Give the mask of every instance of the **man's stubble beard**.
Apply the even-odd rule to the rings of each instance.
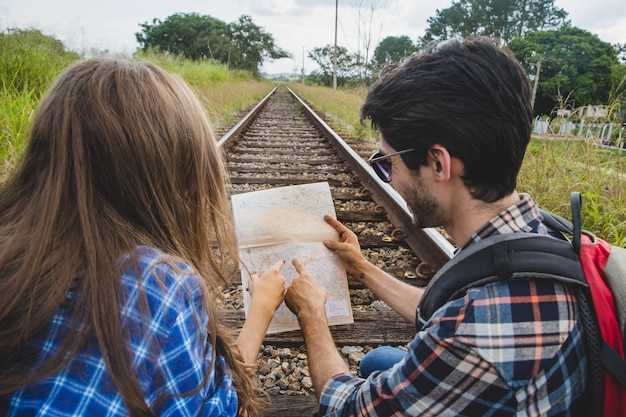
[[[412,175],[413,181],[408,193],[406,200],[407,204],[413,215],[413,224],[416,229],[444,226],[445,222],[445,217],[439,204],[433,196],[426,190],[420,177],[416,175]]]

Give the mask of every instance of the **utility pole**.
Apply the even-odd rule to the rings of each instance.
[[[542,64],[544,57],[542,54],[537,63],[537,66],[535,75],[531,101],[531,108],[535,109],[534,108],[534,107],[539,80],[541,72]]]
[[[337,39],[338,17],[338,0],[336,0],[335,26],[334,42],[333,59],[333,89],[337,90]]]
[[[303,45],[302,50],[302,59],[301,76],[301,80],[302,84],[304,84],[305,72],[305,48]]]

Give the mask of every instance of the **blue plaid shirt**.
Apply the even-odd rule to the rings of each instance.
[[[161,416],[236,416],[238,403],[236,392],[227,366],[222,356],[218,354],[213,367],[211,342],[208,333],[208,314],[202,303],[203,295],[199,279],[188,265],[179,263],[176,271],[163,262],[163,253],[149,247],[139,247],[133,255],[138,258],[138,268],[129,268],[121,278],[124,300],[121,312],[124,328],[130,336],[130,347],[132,366],[149,407],[155,407],[160,394],[167,394],[154,411]],[[128,416],[128,411],[119,392],[114,385],[94,335],[83,350],[76,355],[57,373],[19,390],[9,398],[9,416]],[[63,335],[67,334],[72,301],[77,295],[71,291],[67,296],[67,302],[54,314],[46,331],[31,344],[39,353],[39,361],[44,360],[60,348]],[[211,369],[206,385],[193,395],[180,396],[202,384],[210,367]],[[143,299],[147,300],[148,314],[144,313]]]
[[[540,416],[569,416],[581,411],[581,402],[585,388],[586,360],[582,340],[582,331],[576,317],[576,301],[569,289],[554,281],[532,279],[493,283],[470,289],[465,296],[449,302],[440,308],[408,346],[408,354],[390,370],[372,373],[366,380],[347,373],[336,375],[326,385],[321,394],[319,414],[329,416]],[[532,199],[523,194],[518,203],[502,212],[474,235],[468,245],[495,234],[522,232],[548,233],[538,209]]]

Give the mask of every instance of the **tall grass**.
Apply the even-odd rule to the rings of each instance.
[[[569,196],[571,191],[579,191],[583,193],[583,222],[584,228],[591,231],[610,242],[619,246],[626,247],[626,157],[619,154],[594,147],[591,143],[583,141],[541,140],[534,138],[529,145],[519,178],[519,189],[528,192],[536,198],[542,206],[568,218],[570,217]]]
[[[176,73],[186,80],[190,84],[198,86],[209,86],[217,82],[249,80],[254,78],[251,72],[240,70],[229,70],[227,66],[216,61],[210,60],[193,61],[179,56],[169,55],[151,52],[139,53],[134,56],[138,59],[149,61],[170,72]]]
[[[61,42],[36,30],[12,30],[0,34],[0,183],[14,166],[24,147],[32,115],[42,97],[53,81],[64,68],[79,59],[78,54],[67,50]],[[208,114],[213,126],[218,129],[233,122],[238,112],[248,107],[260,99],[271,87],[270,83],[255,79],[251,73],[244,71],[231,71],[226,66],[210,61],[193,61],[177,57],[149,53],[140,55],[136,58],[153,62],[170,72],[178,74],[190,84],[206,107]]]
[[[321,86],[306,85],[299,83],[290,83],[289,87],[304,98],[317,109],[323,111],[327,117],[331,119],[335,127],[348,132],[353,136],[370,140],[374,140],[378,136],[367,124],[363,125],[360,122],[360,107],[367,92],[366,88],[341,89],[335,90]]]
[[[189,83],[205,106],[213,126],[218,129],[232,123],[237,116],[237,113],[255,103],[271,89],[271,83],[256,79],[250,71],[231,70],[225,65],[210,60],[194,61],[180,57],[155,53],[142,53],[135,56],[139,59],[150,61],[171,72],[179,75]]]
[[[34,29],[23,30],[15,29],[0,34],[0,81],[5,88],[15,91],[29,91],[41,95],[60,70],[79,58],[78,54],[67,50],[61,42]]]
[[[35,90],[17,91],[10,89],[5,86],[0,86],[0,183],[13,166],[18,157],[23,149],[29,126],[29,121],[38,101],[39,97]]]
[[[538,202],[544,208],[569,218],[569,195],[571,191],[581,191],[583,195],[583,222],[585,228],[614,244],[626,247],[626,154],[598,148],[585,141],[543,140],[534,137],[529,146],[519,177],[518,190],[530,193]],[[294,83],[289,85],[318,109],[331,116],[333,127],[350,131],[365,139],[370,139],[376,135],[360,125],[358,114],[366,94],[365,89],[339,90],[335,91],[327,87],[309,86]]]
[[[79,58],[77,54],[67,50],[61,42],[36,30],[10,30],[5,33],[0,33],[0,183],[14,165],[24,146],[25,139],[27,135],[31,116],[40,99],[51,82],[62,69]]]

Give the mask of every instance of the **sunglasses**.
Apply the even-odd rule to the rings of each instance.
[[[388,154],[384,154],[380,151],[375,152],[369,159],[368,162],[369,164],[377,175],[383,182],[387,183],[391,182],[392,165],[390,158],[391,156],[398,155],[414,151],[417,149],[408,149]]]

